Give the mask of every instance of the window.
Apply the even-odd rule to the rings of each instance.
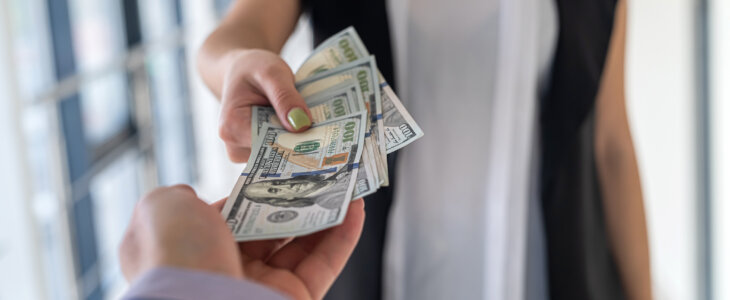
[[[192,120],[187,82],[187,74],[185,49],[181,47],[179,38],[182,30],[181,9],[179,1],[142,1],[140,5],[140,18],[143,40],[153,45],[173,45],[162,49],[154,50],[146,57],[146,64],[155,123],[155,139],[157,147],[157,158],[159,169],[159,181],[163,186],[178,183],[192,183],[196,172],[195,165],[190,163],[195,157]]]
[[[126,285],[118,263],[118,249],[119,243],[122,239],[133,212],[135,203],[142,193],[142,187],[141,183],[144,164],[135,150],[130,150],[123,154],[114,162],[94,177],[90,183],[90,195],[93,200],[93,212],[97,245],[99,254],[99,284],[110,296],[121,292]]]
[[[43,272],[38,277],[42,297],[50,299],[95,299],[116,298],[125,285],[120,272],[117,249],[136,202],[142,194],[159,183],[194,183],[196,164],[190,110],[181,14],[179,1],[12,0],[8,3],[11,28],[12,56],[24,68],[18,68],[18,88],[22,101],[22,126],[28,152],[25,156],[30,170],[34,222],[40,250],[36,258]],[[0,255],[4,244],[0,238]]]
[[[115,137],[128,134],[131,121],[127,83],[124,69],[118,67],[119,61],[125,58],[126,49],[121,2],[115,1],[71,0],[69,4],[69,9],[77,74],[92,74],[101,73],[99,76],[82,83],[80,93],[81,112],[85,138],[88,146],[98,157],[105,149],[96,149],[106,143],[114,143]]]

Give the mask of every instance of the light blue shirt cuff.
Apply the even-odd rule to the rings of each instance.
[[[213,273],[168,267],[160,267],[147,272],[136,280],[122,299],[127,300],[181,300],[204,299],[208,300],[239,299],[284,300],[289,299],[279,293],[260,285],[251,282]]]

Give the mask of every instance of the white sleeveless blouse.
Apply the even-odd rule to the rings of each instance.
[[[385,299],[546,299],[543,239],[537,194],[537,109],[542,83],[548,75],[557,37],[557,18],[555,4],[550,0],[390,0],[388,6],[395,56],[398,91],[405,104],[424,131],[426,136],[400,152],[394,205],[390,217],[386,249],[384,291]]]

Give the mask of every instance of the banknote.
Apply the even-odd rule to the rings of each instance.
[[[363,153],[357,173],[355,187],[352,194],[352,199],[357,199],[365,197],[375,193],[378,190],[379,186],[377,178],[377,167],[374,162],[374,155],[372,152],[372,147],[365,146],[363,149]]]
[[[383,92],[383,116],[379,119],[383,124],[383,132],[385,136],[385,141],[386,153],[391,153],[404,147],[413,141],[423,136],[423,131],[416,124],[412,117],[403,106],[401,102],[393,99],[397,99],[396,94],[387,83],[382,83]]]
[[[360,95],[361,95],[360,87],[355,83],[345,83],[332,86],[328,89],[308,94],[304,97],[305,102],[309,108],[312,115],[313,124],[316,124],[346,115],[364,110],[364,105]],[[361,168],[358,169],[358,173],[356,187],[353,193],[353,198],[360,198],[376,192],[379,185],[377,166],[374,155],[371,150],[372,146],[365,142],[361,163]],[[262,128],[267,124],[272,127],[283,128],[277,116],[275,111],[272,107],[254,106],[252,109],[252,140],[256,140]]]
[[[265,124],[262,128],[258,140],[254,143],[248,164],[240,176],[222,211],[227,224],[238,241],[269,239],[304,235],[338,225],[343,221],[354,189],[363,148],[367,113],[362,111],[357,113],[315,124],[308,130],[302,133],[293,133]]]
[[[297,71],[295,75],[296,80],[300,81],[344,64],[369,56],[367,49],[353,27],[348,28],[334,35],[326,40],[316,48]],[[388,85],[379,73],[379,81],[381,88],[382,103],[383,111],[382,115],[399,116],[390,118],[392,121],[406,122],[390,128],[409,128],[413,134],[405,136],[396,135],[394,131],[390,136],[385,130],[383,122],[378,121],[378,126],[383,129],[385,144],[378,145],[382,151],[383,147],[386,153],[391,153],[407,145],[423,136],[424,133],[407,111],[398,97],[391,91],[390,95],[384,96],[386,93],[385,89]],[[402,137],[399,139],[392,139],[397,136]],[[396,111],[387,111],[387,109],[392,109]]]
[[[388,172],[383,130],[381,130],[382,126],[378,126],[378,120],[382,118],[382,104],[377,74],[377,67],[374,56],[372,56],[354,61],[324,72],[319,73],[296,83],[297,88],[304,97],[314,93],[317,93],[331,89],[336,86],[352,82],[357,84],[360,88],[365,107],[370,117],[367,125],[370,131],[366,135],[366,145],[372,145],[373,150],[376,160],[379,184],[383,185],[387,183]]]
[[[304,61],[295,74],[295,81],[299,82],[307,78],[353,61],[370,56],[367,50],[353,27],[349,27],[327,39],[314,49],[311,55]]]
[[[295,75],[297,89],[303,97],[312,114],[312,127],[303,133],[291,133],[284,129],[272,107],[252,106],[252,151],[247,164],[225,204],[222,213],[237,241],[261,240],[304,235],[335,226],[344,220],[350,200],[374,193],[379,187],[389,185],[387,155],[402,148],[423,136],[423,132],[378,70],[375,59],[369,52],[353,28],[346,28],[317,47]]]
[[[356,83],[338,85],[328,90],[319,91],[318,93],[311,93],[303,98],[312,115],[312,123],[318,123],[345,115],[364,110],[363,101],[359,99],[361,93]],[[270,124],[273,126],[283,127],[280,122],[273,107],[267,106],[253,106],[251,119],[252,125],[251,129],[252,141],[256,141],[260,131],[264,124]]]

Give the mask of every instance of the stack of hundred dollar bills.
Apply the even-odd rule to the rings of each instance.
[[[422,137],[423,133],[378,70],[375,58],[370,55],[354,28],[350,27],[333,36],[319,45],[295,74],[297,88],[305,100],[312,114],[313,127],[302,133],[291,133],[284,130],[272,107],[254,107],[252,111],[252,152],[246,167],[240,176],[222,211],[229,227],[238,241],[259,240],[304,235],[339,225],[344,219],[350,201],[375,193],[378,188],[389,185],[387,155]]]

